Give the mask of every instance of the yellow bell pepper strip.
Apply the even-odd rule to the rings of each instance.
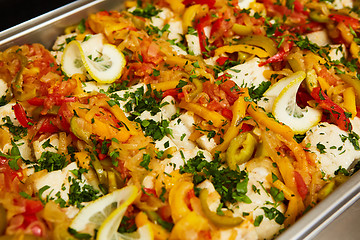
[[[154,233],[154,239],[161,240],[165,240],[169,239],[170,235],[170,233],[160,226],[150,221],[149,222],[148,216],[143,212],[141,212],[137,214],[135,218],[135,223],[138,228],[145,225],[146,224],[150,224],[151,227]]]
[[[227,119],[220,114],[214,111],[212,111],[200,105],[199,104],[186,102],[182,100],[179,105],[180,108],[185,109],[189,111],[193,112],[203,118],[207,121],[211,121],[215,127],[219,127],[218,128],[226,125],[228,121]]]
[[[169,193],[169,203],[171,210],[173,222],[176,223],[179,221],[191,212],[185,201],[185,197],[186,198],[189,191],[193,189],[193,183],[189,182],[177,182],[171,189]]]
[[[110,111],[115,117],[115,118],[123,124],[128,132],[132,135],[137,135],[141,132],[140,131],[141,128],[136,128],[138,127],[134,125],[135,123],[130,121],[125,115],[124,113],[118,105],[114,104],[115,105],[111,104],[111,105],[104,99],[100,99],[99,103],[98,105],[103,107]]]
[[[245,116],[246,112],[246,107],[247,109],[248,104],[244,99],[244,97],[248,96],[247,90],[245,90],[246,92],[237,99],[234,104],[232,108],[233,112],[232,110],[233,115],[232,120],[230,126],[225,133],[223,137],[223,141],[224,140],[221,144],[216,146],[213,151],[214,152],[220,151],[223,152],[227,149],[232,139],[236,137],[238,135],[241,128],[243,124],[242,121]]]
[[[184,33],[186,33],[188,32],[188,28],[193,26],[193,22],[195,18],[196,17],[200,18],[200,17],[204,16],[207,11],[208,11],[208,7],[206,5],[196,4],[186,8],[186,9],[183,15],[183,29]]]
[[[252,28],[251,26],[247,26],[236,23],[234,23],[233,27],[232,25],[232,30],[237,34],[242,36],[246,36],[251,34],[252,32]]]
[[[254,152],[257,142],[256,138],[254,137],[252,133],[248,132],[244,133],[241,133],[231,141],[229,146],[226,152],[226,160],[231,170],[237,170],[237,166],[246,162],[251,158]]]
[[[356,102],[356,98],[355,91],[353,87],[349,87],[347,88],[346,88],[343,94],[344,101],[344,105],[345,109],[351,113],[353,118],[357,115]]]
[[[234,217],[223,215],[225,216],[221,216],[216,213],[211,211],[209,208],[207,201],[208,197],[208,190],[203,188],[200,192],[199,198],[200,200],[201,206],[205,216],[216,226],[219,227],[225,227],[229,228],[230,227],[234,227],[239,225],[243,222],[243,218],[239,217]]]
[[[338,76],[346,83],[353,87],[355,91],[356,95],[356,100],[359,105],[360,103],[360,83],[359,79],[354,76],[352,76],[348,74],[339,74]]]
[[[241,44],[237,44],[239,45],[227,45],[216,49],[215,52],[215,56],[218,56],[226,52],[229,53],[240,52],[244,52],[258,56],[260,58],[264,58],[269,57],[269,53],[262,49],[258,47],[249,45]]]
[[[153,89],[156,89],[158,91],[165,91],[171,89],[175,89],[176,87],[179,83],[179,81],[178,80],[174,80],[172,81],[168,81],[156,83],[151,85]]]
[[[240,39],[239,43],[244,44],[256,46],[261,48],[265,50],[270,56],[274,56],[278,51],[277,47],[274,41],[271,39],[265,36],[259,35],[254,35],[250,36]]]
[[[192,211],[178,222],[175,225],[171,233],[169,240],[190,239],[201,239],[199,235],[203,232],[209,231],[210,229],[209,221],[204,217],[200,215],[194,211]]]
[[[165,0],[165,2],[166,2],[171,6],[169,7],[173,10],[172,11],[181,15],[184,11],[185,10],[185,6],[182,2],[182,0]]]
[[[262,125],[276,133],[280,134],[282,136],[286,139],[292,139],[294,136],[294,134],[290,127],[281,123],[270,117],[261,109],[252,104],[247,108],[247,111],[252,118],[260,125]]]
[[[165,62],[171,66],[175,66],[184,67],[187,65],[191,65],[192,61],[184,58],[183,57],[175,56],[166,56],[168,57],[164,57]]]

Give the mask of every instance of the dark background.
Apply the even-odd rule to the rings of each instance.
[[[72,2],[77,0],[0,0],[0,14],[1,18],[0,23],[0,32],[6,29],[38,16],[45,13]]]

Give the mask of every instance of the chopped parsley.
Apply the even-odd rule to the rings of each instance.
[[[147,120],[143,120],[137,119],[135,121],[139,122],[142,128],[145,133],[145,136],[151,136],[155,141],[157,140],[161,140],[165,135],[169,134],[171,135],[172,134],[172,130],[173,129],[169,128],[169,121],[167,120],[162,120],[159,122],[157,122],[151,119]]]
[[[200,150],[197,155],[193,158],[189,159],[185,165],[180,167],[180,174],[189,173],[193,174],[193,181],[195,186],[200,183],[207,179],[212,182],[214,186],[216,191],[220,194],[222,203],[228,202],[232,203],[239,202],[251,203],[251,199],[246,196],[247,191],[248,177],[246,171],[235,171],[223,166],[223,163],[219,157],[219,153],[216,153],[213,161],[209,162],[205,160],[203,153]]]
[[[266,90],[270,87],[271,83],[271,81],[263,81],[256,89],[255,86],[250,87],[249,90],[249,94],[252,99],[255,100],[262,98]]]
[[[91,185],[86,184],[82,184],[74,178],[69,177],[69,181],[71,184],[69,190],[68,196],[69,196],[68,204],[71,205],[75,206],[80,209],[85,206],[80,203],[93,201],[95,200],[99,197],[98,195],[99,191],[94,189]]]
[[[42,153],[41,156],[37,162],[34,166],[36,172],[40,171],[44,169],[45,169],[49,172],[50,172],[63,169],[68,163],[65,155],[60,154],[48,151],[46,151]]]
[[[139,5],[132,13],[133,15],[142,17],[146,18],[150,18],[157,15],[163,10],[158,9],[153,5],[149,3],[143,8],[142,9]]]
[[[143,154],[143,160],[140,162],[140,166],[144,168],[149,171],[151,171],[153,170],[149,168],[149,165],[151,160],[151,156],[148,154]]]

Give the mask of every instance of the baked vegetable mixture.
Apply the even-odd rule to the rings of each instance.
[[[359,169],[360,91],[359,57],[360,53],[360,7],[354,0],[170,0],[132,1],[128,0],[124,11],[103,11],[92,14],[78,24],[65,29],[64,35],[58,37],[51,50],[37,43],[11,47],[0,53],[0,239],[271,239],[281,233]]]

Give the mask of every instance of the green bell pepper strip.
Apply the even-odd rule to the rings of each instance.
[[[249,132],[244,132],[246,133],[241,133],[231,141],[229,146],[226,152],[226,160],[231,170],[237,170],[237,166],[246,162],[252,157],[254,151],[257,144],[257,141],[255,137]]]
[[[243,222],[243,218],[239,217],[223,216],[221,216],[210,210],[208,204],[207,205],[208,194],[208,190],[206,189],[201,189],[199,197],[202,209],[206,217],[214,224],[219,227],[234,227],[239,225]]]

